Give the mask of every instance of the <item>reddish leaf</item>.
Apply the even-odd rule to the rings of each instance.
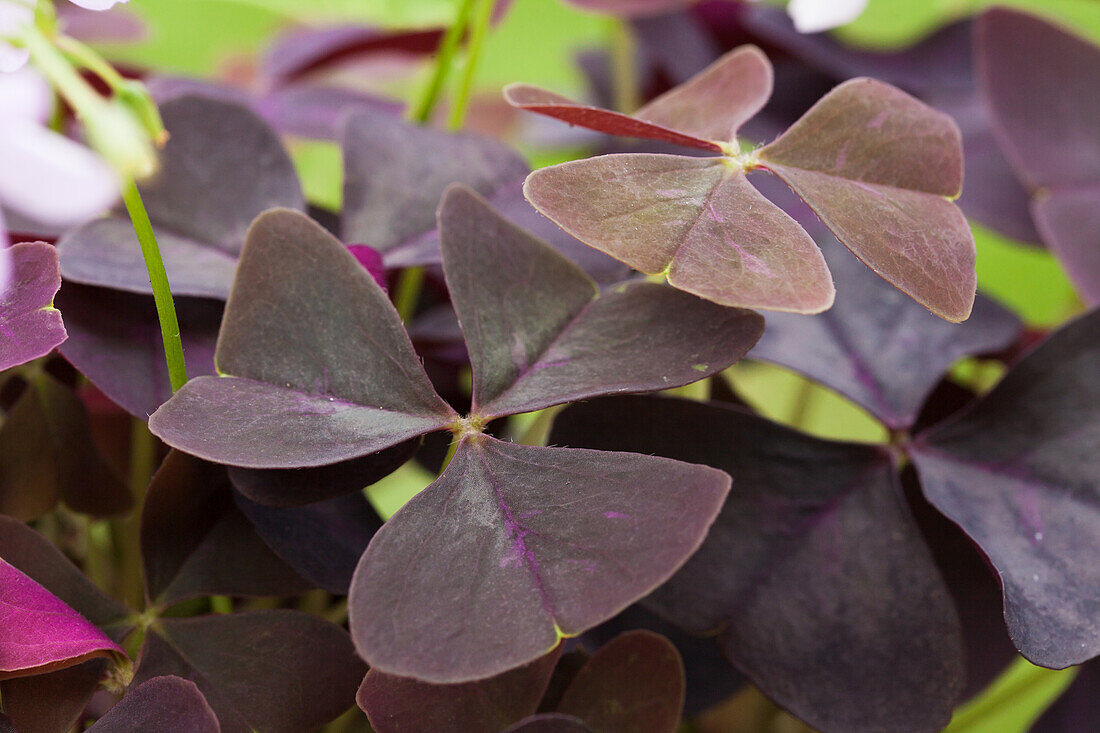
[[[967,223],[958,208],[944,197],[957,197],[962,186],[962,157],[960,132],[954,121],[893,87],[870,79],[856,79],[843,83],[825,96],[781,137],[759,151],[759,162],[787,182],[817,213],[838,238],[877,273],[939,315],[957,322],[968,317],[975,293],[974,244]]]
[[[818,312],[830,307],[835,292],[824,259],[811,238],[794,221],[756,191],[739,169],[728,165],[726,159],[634,154],[603,156],[541,169],[529,175],[524,192],[534,206],[574,236],[648,274],[666,273],[671,285],[726,306],[758,307],[806,313]]]
[[[108,666],[107,659],[98,658],[77,665],[45,674],[0,681],[0,693],[3,699],[4,710],[16,727],[17,733],[69,733],[78,722],[99,686]]]
[[[558,707],[558,712],[576,716],[596,730],[626,733],[674,733],[678,728],[684,703],[685,687],[684,667],[675,646],[662,636],[646,631],[631,631],[618,637],[600,649],[578,673],[566,691]]]
[[[1100,229],[1100,170],[1098,170],[1097,183],[1089,187],[1073,188],[1062,188],[1040,194],[1032,202],[1032,213],[1044,241],[1063,263],[1067,273],[1086,301],[1095,305],[1100,304],[1100,249],[1097,245],[1097,233]]]
[[[589,727],[581,720],[573,716],[556,713],[534,715],[506,729],[503,733],[593,733],[593,729]]]
[[[482,436],[463,440],[444,474],[395,514],[372,540],[353,578],[349,601],[350,625],[359,652],[376,670],[442,684],[465,682],[488,677],[533,660],[552,649],[562,637],[576,635],[610,617],[664,581],[699,545],[728,488],[728,477],[711,469],[637,455],[520,446]]]
[[[124,654],[121,648],[94,625],[11,564],[0,558],[0,615],[0,679],[41,674],[72,666],[93,658]]]

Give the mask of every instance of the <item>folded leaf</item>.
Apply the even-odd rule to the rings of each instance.
[[[10,284],[7,289],[0,292],[0,372],[47,354],[66,339],[67,334],[59,311],[53,307],[53,300],[61,284],[57,253],[53,247],[43,242],[15,244],[6,254],[11,258]]]
[[[1018,363],[987,396],[953,419],[917,437],[911,452],[929,502],[959,525],[978,544],[998,572],[1004,593],[1005,616],[1013,641],[1024,656],[1040,666],[1062,668],[1100,655],[1100,622],[1093,610],[1100,588],[1100,507],[1095,476],[1100,475],[1100,385],[1094,376],[1100,353],[1100,311],[1093,311],[1068,324]]]
[[[714,470],[644,456],[521,446],[481,436],[462,440],[444,475],[395,514],[372,540],[354,576],[349,599],[350,625],[358,650],[375,670],[435,683],[459,683],[485,678],[531,661],[555,647],[562,637],[576,635],[608,618],[664,581],[696,549],[728,490],[728,478]]]

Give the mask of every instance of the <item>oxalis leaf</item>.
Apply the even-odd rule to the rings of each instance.
[[[916,437],[910,451],[928,501],[956,523],[980,546],[1000,575],[1010,636],[1023,655],[1038,665],[1059,669],[1100,655],[1100,625],[1094,608],[1100,588],[1100,509],[1097,479],[1100,474],[1100,388],[1095,377],[1100,351],[1100,311],[1093,311],[1066,325],[1017,364],[990,393],[955,418]]]
[[[0,292],[0,372],[44,355],[63,342],[67,336],[60,312],[53,307],[53,300],[61,284],[57,253],[53,247],[42,242],[16,244],[4,253],[11,261],[10,283],[8,288]]]
[[[730,52],[684,84],[660,96],[632,117],[575,104],[543,90],[515,84],[504,91],[511,104],[601,131],[667,141],[723,153],[715,158],[635,154],[603,156],[542,169],[529,175],[524,192],[535,207],[579,239],[649,274],[665,273],[670,284],[722,304],[811,313],[830,307],[834,292],[827,267],[808,234],[745,181],[744,172],[758,168],[770,170],[794,189],[848,248],[885,279],[940,316],[955,322],[968,318],[975,294],[974,243],[964,217],[949,199],[959,196],[962,180],[961,135],[953,120],[889,85],[869,79],[850,80],[833,89],[777,140],[750,154],[738,154],[735,130],[765,104],[772,88],[772,69],[764,54],[749,45]]]
[[[175,447],[209,459],[254,468],[322,465],[377,452],[423,433],[446,428],[462,440],[448,471],[382,528],[361,558],[348,595],[354,638],[363,657],[378,671],[439,683],[461,683],[491,676],[546,654],[563,635],[575,635],[611,616],[667,578],[697,547],[728,488],[728,477],[709,469],[637,456],[561,451],[503,444],[480,433],[488,420],[588,396],[679,386],[706,377],[737,361],[759,337],[762,319],[754,313],[721,307],[653,284],[634,284],[602,296],[580,268],[505,220],[474,193],[457,187],[445,194],[440,213],[444,270],[471,357],[475,384],[472,415],[462,419],[432,389],[390,302],[340,243],[299,213],[281,210],[262,215],[249,232],[215,357],[224,376],[193,379],[150,419],[151,429]],[[482,562],[496,580],[488,585],[470,575],[471,562]],[[453,512],[450,526],[439,527],[440,513]],[[501,634],[500,619],[507,618],[515,631]],[[420,609],[416,615],[399,611],[410,602]],[[482,606],[486,613],[470,613],[465,603]],[[560,501],[565,493],[575,497],[572,508]],[[300,267],[303,258],[311,262],[307,278]],[[532,557],[546,573],[531,572]],[[410,551],[422,558],[410,566]]]
[[[131,733],[144,730],[154,730],[164,733],[221,733],[217,718],[195,683],[175,676],[167,675],[148,680],[142,684],[133,686],[112,709],[87,730],[91,733]]]
[[[676,575],[642,603],[692,634],[715,634],[724,653],[760,690],[813,727],[828,731],[935,731],[946,725],[963,684],[963,651],[959,623],[952,600],[900,492],[889,454],[879,447],[818,440],[729,406],[649,397],[627,397],[570,406],[558,416],[550,440],[555,443],[604,449],[635,450],[720,467],[736,477],[736,486],[701,548]]]
[[[998,8],[985,12],[976,23],[975,42],[978,80],[994,122],[994,130],[1014,167],[1033,192],[1031,211],[1043,240],[1065,264],[1070,277],[1090,304],[1100,304],[1100,253],[1096,237],[1100,224],[1100,143],[1095,132],[1100,126],[1100,79],[1094,70],[1100,65],[1100,47],[1057,26],[1022,12]]]

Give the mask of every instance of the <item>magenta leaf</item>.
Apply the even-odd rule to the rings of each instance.
[[[1100,470],[1100,387],[1093,375],[1100,352],[1100,311],[1092,311],[1061,329],[1012,368],[992,392],[953,419],[918,436],[911,451],[925,494],[932,504],[961,527],[976,542],[999,573],[1004,595],[1005,618],[1013,641],[1024,656],[1038,665],[1059,668],[1080,663],[1100,654],[1100,623],[1092,609],[1100,586],[1100,515],[1097,510],[1095,478]]]
[[[157,731],[161,733],[221,733],[218,719],[198,688],[193,682],[173,676],[161,676],[149,680],[128,690],[123,699],[88,729],[89,733],[133,733],[137,731]]]
[[[67,335],[60,312],[53,307],[53,300],[61,284],[57,252],[53,247],[42,242],[16,244],[6,249],[4,256],[11,259],[9,288],[0,291],[0,372],[45,355],[64,341]],[[7,243],[0,241],[0,248]]]
[[[193,680],[219,718],[222,733],[297,733],[322,727],[354,704],[355,691],[367,669],[357,657],[345,630],[309,614],[288,610],[269,610],[181,619],[163,618],[149,631],[133,684],[140,684],[165,674]]]
[[[560,654],[556,650],[528,664],[485,680],[452,685],[434,685],[407,678],[389,675],[375,670],[368,672],[357,694],[357,702],[367,715],[373,729],[378,733],[398,733],[404,731],[431,731],[435,733],[497,733],[512,724],[535,713]]]
[[[151,482],[141,516],[141,546],[148,596],[151,601],[165,605],[199,595],[265,596],[296,595],[311,587],[268,548],[234,502],[225,468],[173,450],[164,461]]]
[[[653,15],[670,12],[690,5],[699,0],[568,0],[568,2],[586,9],[626,16]]]
[[[354,569],[372,537],[382,525],[382,520],[360,491],[306,506],[290,508],[265,506],[252,501],[239,492],[234,492],[234,500],[267,545],[302,577],[335,595],[347,595]]]
[[[550,441],[562,444],[643,451],[722,468],[735,477],[736,486],[702,547],[670,581],[656,590],[644,604],[694,634],[716,633],[725,653],[766,695],[817,729],[851,731],[934,731],[946,725],[964,682],[963,649],[959,623],[952,600],[900,492],[890,455],[880,447],[821,441],[734,408],[677,400],[631,397],[571,406],[558,417]]]
[[[431,237],[436,226],[435,210],[445,189],[454,182],[462,183],[487,196],[507,186],[517,187],[529,169],[518,154],[499,142],[473,134],[451,134],[410,125],[390,115],[362,113],[351,116],[347,121],[343,148],[345,161],[344,206],[341,216],[341,233],[346,241],[364,243],[381,252],[388,266],[409,265],[407,254],[418,247],[418,240]]]
[[[160,109],[171,138],[160,155],[161,168],[157,176],[140,188],[156,233],[174,295],[227,298],[238,257],[249,224],[260,212],[276,206],[304,209],[304,202],[293,166],[276,133],[262,120],[242,105],[207,97],[187,96],[166,101]],[[145,294],[151,293],[148,274],[131,224],[127,216],[119,214],[92,221],[63,236],[59,243],[65,280]]]
[[[620,636],[601,648],[577,674],[565,692],[557,708],[558,712],[574,716],[583,720],[595,730],[620,731],[624,733],[674,733],[679,727],[685,692],[684,668],[676,647],[662,636],[646,631],[631,631]]]
[[[442,477],[400,509],[372,540],[354,576],[349,598],[350,626],[359,652],[375,670],[441,684],[465,682],[489,677],[542,656],[565,636],[576,635],[608,618],[665,581],[698,546],[728,490],[728,477],[711,469],[638,455],[528,447],[477,436],[463,440]]]
[[[541,169],[529,175],[524,192],[535,207],[575,237],[647,274],[666,274],[670,285],[723,305],[767,308],[807,313],[819,312],[831,306],[835,291],[824,260],[809,234],[752,187],[741,170],[727,165],[726,159],[644,154],[600,156]]]
[[[863,267],[826,232],[820,240],[839,292],[835,306],[827,312],[812,316],[778,313],[768,314],[765,335],[749,355],[753,358],[780,364],[827,385],[866,408],[891,429],[906,429],[914,423],[925,401],[949,366],[962,356],[1000,350],[1013,344],[1022,327],[1014,315],[983,296],[978,296],[972,317],[961,325],[930,318],[926,310]]]
[[[69,337],[59,349],[63,356],[115,403],[143,421],[172,395],[163,349],[163,341],[153,301],[149,296],[67,282],[55,301],[65,314]],[[176,297],[175,302],[188,372],[191,377],[214,374],[214,350],[224,304],[216,300]]]
[[[250,230],[241,258],[234,294],[228,302],[215,360],[222,376],[193,379],[150,418],[150,429],[169,444],[204,459],[251,468],[292,468],[325,465],[373,453],[450,424],[457,416],[434,392],[397,315],[383,291],[343,245],[304,215],[286,209],[262,214]],[[307,278],[300,275],[303,258],[311,262]]]
[[[985,12],[977,21],[975,37],[978,79],[994,122],[994,130],[1014,167],[1033,191],[1032,213],[1043,239],[1065,264],[1069,275],[1089,302],[1100,303],[1100,258],[1096,246],[1097,206],[1100,201],[1100,147],[1095,132],[1100,124],[1100,83],[1093,71],[1100,62],[1100,47],[1059,27],[1022,12],[997,8]]]
[[[42,674],[72,666],[96,657],[124,656],[122,649],[93,624],[10,563],[0,558],[0,675],[0,679]]]
[[[0,424],[0,512],[26,520],[34,519],[51,510],[60,498],[73,510],[99,517],[117,515],[129,510],[133,502],[130,491],[100,453],[94,442],[87,410],[80,398],[70,388],[44,371],[33,383],[27,386]]]
[[[637,283],[620,286],[600,295],[595,284],[575,265],[498,214],[482,199],[467,189],[453,188],[445,194],[439,213],[446,278],[470,354],[473,372],[473,412],[486,417],[529,411],[599,394],[670,388],[697,381],[721,370],[740,359],[761,335],[761,319],[756,313],[719,307],[661,285]]]
[[[949,199],[959,196],[962,183],[962,156],[960,132],[954,121],[895,88],[871,79],[853,79],[833,89],[777,140],[758,151],[760,164],[778,175],[810,205],[834,234],[875,272],[937,314],[953,322],[967,319],[975,294],[974,245],[966,219]]]

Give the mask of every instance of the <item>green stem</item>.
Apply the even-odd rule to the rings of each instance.
[[[462,129],[468,109],[473,86],[473,81],[489,26],[494,4],[493,0],[475,0],[477,7],[472,27],[471,34],[467,43],[467,56],[455,101],[451,108],[448,120],[448,127],[452,130]]]
[[[414,266],[403,270],[395,286],[394,297],[394,303],[403,323],[408,324],[415,314],[423,284],[425,276],[424,267]]]
[[[113,91],[117,91],[127,85],[127,80],[115,69],[93,50],[81,42],[74,38],[58,34],[54,39],[56,45],[71,61],[80,66],[87,69],[100,78]]]
[[[445,81],[449,73],[455,53],[466,29],[475,0],[463,0],[458,10],[454,24],[447,30],[436,53],[436,58],[431,77],[420,98],[409,109],[409,119],[418,124],[424,124],[429,120],[441,93]]]
[[[144,421],[133,418],[131,425],[128,485],[134,501],[135,510],[126,518],[113,522],[112,527],[120,564],[120,575],[118,597],[131,607],[139,609],[144,607],[144,587],[142,581],[141,533],[141,511],[146,493],[156,467],[157,457],[157,443]]]
[[[141,247],[149,276],[159,320],[170,381],[173,391],[178,390],[188,380],[179,327],[173,300],[163,262],[152,226],[135,182],[131,177],[122,184],[122,196]]]
[[[449,446],[441,467],[440,472],[441,474],[449,465],[456,453],[461,440],[457,435],[452,441]]]
[[[614,107],[617,111],[628,114],[632,113],[639,108],[641,101],[636,65],[636,44],[628,21],[616,18],[612,20],[608,34],[612,76],[612,90]]]
[[[80,117],[85,118],[106,107],[107,103],[76,71],[66,58],[50,41],[38,27],[29,27],[20,39],[30,53],[35,66],[61,94]]]

